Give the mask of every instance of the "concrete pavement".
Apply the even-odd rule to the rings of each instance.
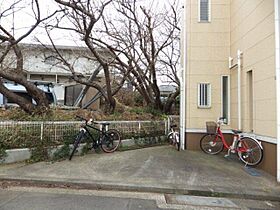
[[[264,209],[269,210],[276,209],[280,209],[280,202],[262,201],[238,199],[206,197],[182,195],[154,193],[109,191],[99,190],[70,189],[30,187],[15,186],[0,190],[0,210],[10,210],[14,209],[18,210],[33,209],[39,210],[56,209],[62,209],[85,210],[89,209],[104,210],[110,209],[119,210],[138,210],[143,209],[147,210],[166,209],[170,210],[174,209],[201,210],[215,210],[236,209],[257,210]]]
[[[205,154],[199,151],[176,151],[173,147],[167,146],[162,146],[122,152],[117,152],[110,154],[90,154],[80,157],[74,157],[72,161],[67,160],[53,163],[43,162],[27,165],[24,163],[5,165],[0,165],[0,180],[16,180],[29,185],[33,184],[41,186],[48,186],[69,187],[87,189],[117,190],[160,193],[202,196],[219,197],[229,197],[227,198],[280,201],[280,187],[275,178],[259,170],[260,176],[252,176],[244,169],[244,165],[239,161],[230,159],[225,159],[223,155],[213,156]]]
[[[0,191],[0,210],[30,210],[34,209],[39,210],[51,210],[55,209],[66,210],[101,210],[99,209],[106,210],[158,210],[161,208],[158,208],[155,201],[151,200],[140,199],[134,198],[123,198],[103,196],[89,195],[91,194],[63,193],[56,191],[50,190],[41,192],[37,190],[37,191],[26,191],[20,190],[8,190]]]

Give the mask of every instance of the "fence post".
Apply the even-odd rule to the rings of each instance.
[[[138,122],[139,134],[141,133],[141,122],[140,121]]]
[[[165,134],[167,135],[170,129],[170,118],[168,115],[167,120],[165,120]]]
[[[43,122],[41,122],[41,135],[40,138],[42,142],[43,139]]]
[[[166,119],[164,120],[165,126],[165,135],[167,135],[167,131],[168,123],[168,117],[166,121]]]

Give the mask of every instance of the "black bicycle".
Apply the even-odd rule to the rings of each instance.
[[[94,122],[92,119],[88,120],[82,117],[78,116],[76,117],[86,122],[81,124],[79,133],[77,135],[73,144],[73,149],[69,157],[69,160],[71,160],[79,145],[82,141],[84,139],[88,137],[92,140],[92,148],[95,149],[101,147],[103,151],[107,153],[111,153],[115,151],[118,147],[120,145],[121,141],[120,133],[116,130],[114,129],[110,129],[106,130],[107,126],[111,125],[108,123],[102,123]],[[93,129],[97,131],[98,133],[99,134],[97,138],[93,137],[93,136],[89,130],[89,129]],[[101,129],[95,127],[92,125],[101,125]]]

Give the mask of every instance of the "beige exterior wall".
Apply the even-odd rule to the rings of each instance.
[[[186,101],[187,108],[186,109],[186,128],[205,128],[205,121],[210,120],[214,120],[221,115],[221,92],[220,94],[221,75],[229,74],[228,67],[228,58],[230,51],[230,0],[212,0],[211,9],[211,23],[204,23],[198,22],[198,0],[186,0],[187,24],[187,54],[188,60],[187,64],[186,85],[186,90],[187,94]],[[210,108],[202,109],[204,108],[198,108],[198,84],[201,82],[211,83],[211,99],[212,103]]]
[[[205,121],[210,120],[214,120],[221,115],[221,75],[230,75],[230,85],[231,89],[230,94],[230,125],[226,128],[237,128],[238,117],[237,98],[237,67],[229,71],[228,64],[228,60],[229,56],[236,58],[238,49],[243,52],[241,76],[242,114],[242,126],[243,130],[253,132],[265,136],[276,137],[276,94],[275,71],[275,48],[274,25],[274,0],[211,0],[211,23],[198,23],[198,0],[186,0],[186,7],[187,19],[186,23],[187,35],[187,56],[188,60],[186,78],[186,128],[205,128]],[[211,83],[212,91],[212,104],[210,109],[202,109],[197,107],[198,88],[197,86],[199,82],[207,82]],[[253,109],[249,108],[249,71],[252,71]],[[250,116],[250,110],[252,110],[252,114]]]
[[[243,53],[241,77],[242,128],[246,131],[249,131],[266,136],[276,137],[276,94],[275,71],[275,64],[274,9],[274,0],[256,0],[252,1],[248,0],[231,0],[231,24],[230,53],[232,57],[236,56],[237,50],[241,50]],[[231,79],[231,115],[232,127],[237,127],[237,73],[237,68],[230,71],[232,76]],[[253,109],[250,109],[249,104],[249,95],[248,90],[249,86],[248,75],[248,71],[252,71],[253,91]],[[250,119],[250,111],[252,111],[252,119]],[[252,124],[250,127],[250,120]]]

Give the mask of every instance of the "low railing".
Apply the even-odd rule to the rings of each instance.
[[[81,122],[79,121],[62,121],[48,122],[44,121],[40,122],[36,121],[27,122],[9,121],[0,121],[0,134],[2,145],[4,145],[6,149],[17,148],[25,148],[31,147],[39,141],[47,141],[49,145],[57,145],[62,143],[67,139],[73,139],[79,130]],[[122,139],[133,138],[137,137],[150,136],[152,137],[166,135],[169,129],[170,123],[170,119],[159,121],[105,121],[110,123],[109,128],[113,128],[119,130],[122,135]],[[103,120],[98,122],[104,122]]]

